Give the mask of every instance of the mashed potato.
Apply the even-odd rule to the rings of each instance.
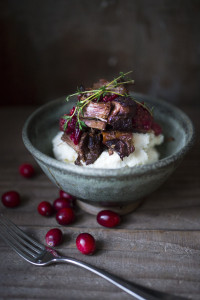
[[[114,169],[124,167],[132,167],[145,164],[152,163],[158,161],[159,157],[159,153],[155,148],[155,146],[159,145],[164,141],[164,136],[161,134],[157,136],[153,133],[133,133],[133,143],[136,150],[128,156],[121,160],[118,154],[115,152],[111,155],[109,155],[108,151],[103,151],[99,157],[93,164],[87,165],[88,168],[105,168]],[[78,156],[77,152],[65,142],[61,140],[61,135],[62,137],[63,132],[59,132],[52,140],[53,146],[53,151],[54,155],[57,160],[69,163],[74,163]],[[84,167],[86,164],[82,163]]]

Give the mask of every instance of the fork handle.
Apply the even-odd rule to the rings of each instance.
[[[151,289],[138,285],[134,283],[131,283],[120,278],[105,271],[86,263],[72,258],[64,257],[56,257],[58,258],[54,258],[52,262],[59,262],[70,263],[77,266],[81,267],[91,272],[96,274],[115,285],[116,286],[137,299],[142,300],[156,300],[160,299],[167,300],[178,300],[185,299],[180,297],[179,297],[168,294],[161,292],[155,291]]]

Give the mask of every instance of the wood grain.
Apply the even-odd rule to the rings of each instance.
[[[75,223],[69,226],[62,227],[64,238],[63,244],[57,248],[60,253],[80,259],[120,276],[125,279],[150,287],[182,296],[192,299],[199,299],[200,291],[200,224],[199,143],[198,137],[196,144],[169,180],[157,191],[150,195],[134,213],[124,216],[122,222],[117,229],[106,229],[97,224],[95,217],[77,209]],[[48,229],[58,226],[54,217],[45,218],[37,214],[37,204],[43,200],[52,201],[58,197],[58,190],[41,171],[23,145],[21,138],[21,130],[25,120],[34,107],[22,108],[0,108],[0,132],[2,139],[0,150],[0,193],[10,190],[18,190],[22,197],[22,205],[15,209],[7,209],[0,203],[0,210],[14,222],[42,242]],[[0,299],[117,299],[123,300],[132,298],[109,283],[98,277],[77,267],[66,265],[56,265],[49,267],[41,268],[30,265],[19,257],[0,239]],[[82,232],[88,232],[94,235],[97,241],[97,252],[92,256],[84,256],[77,251],[75,244],[76,236]],[[26,180],[19,175],[18,166],[25,161],[33,163],[38,174],[31,180]],[[199,136],[198,119],[199,111],[185,106],[184,109],[194,121]]]

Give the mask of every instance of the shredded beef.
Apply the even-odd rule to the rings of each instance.
[[[103,144],[104,144],[109,148],[109,152],[111,155],[113,151],[117,152],[121,159],[122,159],[122,161],[125,156],[129,156],[135,149],[133,143],[132,133],[123,132],[115,131],[109,131],[105,132],[102,132],[103,138]]]
[[[61,138],[64,142],[65,142],[70,146],[77,152],[79,151],[79,146],[80,148],[79,144],[77,145],[73,144],[75,143],[70,139],[70,134],[67,134],[66,132],[64,133],[63,134]]]
[[[127,131],[131,131],[133,130],[132,119],[136,113],[136,105],[134,101],[129,97],[119,97],[117,98],[111,102],[112,106],[112,110],[108,118],[108,123],[114,130]]]
[[[110,113],[111,107],[111,103],[109,102],[105,103],[101,102],[92,102],[92,101],[88,104],[87,104],[83,110],[83,115],[80,117],[87,118],[93,118],[98,119],[103,121],[107,121],[107,119]]]
[[[100,133],[95,132],[95,130],[91,130],[91,132],[86,132],[82,134],[81,139],[79,143],[78,156],[77,161],[76,159],[75,164],[80,165],[82,160],[83,163],[84,161],[86,165],[94,163],[99,156],[103,150],[102,139],[102,135],[101,137]]]
[[[96,119],[84,118],[80,118],[88,127],[101,130],[105,130],[107,123],[105,121],[101,121]]]
[[[128,96],[115,96],[118,94],[126,95],[127,91],[123,84],[123,82],[119,86],[115,87],[114,84],[110,84],[106,89],[117,98],[110,99],[106,102],[100,102],[105,100],[103,97],[99,102],[91,101],[83,108],[82,112],[79,116],[81,121],[83,121],[87,126],[83,131],[78,145],[75,145],[71,139],[69,134],[64,133],[61,139],[72,147],[78,153],[78,157],[74,163],[80,166],[82,161],[87,165],[94,163],[106,147],[110,155],[112,155],[114,151],[119,155],[121,159],[130,155],[135,150],[132,137],[133,127],[133,118],[135,117],[137,110],[137,103]],[[110,83],[104,79],[102,79],[93,85],[92,89],[97,89]],[[80,96],[80,100],[84,100],[94,93],[90,89],[86,89],[88,92]]]
[[[126,118],[122,118],[118,116],[114,116],[109,122],[110,127],[111,125],[112,130],[117,130],[128,131],[132,131],[133,127],[132,122],[132,118],[128,117]]]

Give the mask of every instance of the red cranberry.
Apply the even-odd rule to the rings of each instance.
[[[57,222],[61,225],[67,225],[73,222],[75,218],[74,212],[72,208],[68,207],[66,207],[61,209],[57,212],[56,217]]]
[[[74,111],[75,111],[75,107],[73,107],[70,111],[70,116],[73,115]]]
[[[75,198],[73,196],[66,192],[62,190],[59,191],[60,198],[64,198],[70,200],[74,200]]]
[[[74,115],[70,121],[68,122],[67,126],[66,133],[70,133],[74,132],[74,131],[76,127],[77,119],[78,118]]]
[[[133,128],[139,131],[144,132],[149,131],[151,128],[153,120],[153,118],[149,111],[142,105],[137,103],[136,115],[134,116],[133,121]]]
[[[82,132],[77,126],[70,135],[70,139],[72,140],[75,145],[78,145],[79,142],[82,134]]]
[[[57,228],[52,228],[54,229],[49,230],[46,235],[45,238],[47,245],[51,246],[52,247],[59,245],[61,243],[63,235],[61,230]]]
[[[73,115],[74,111],[75,111],[75,107],[73,107],[70,111],[70,113],[69,114],[65,114],[65,116],[73,116],[69,122],[67,123],[67,127],[65,131],[66,131],[67,134],[70,134],[70,138],[76,146],[79,142],[81,137],[82,131],[77,125],[77,119],[76,115]],[[64,131],[64,126],[67,121],[62,117],[61,116],[59,123],[61,132],[62,131]]]
[[[120,222],[120,216],[116,213],[112,211],[108,210],[102,210],[104,211],[100,211],[97,216],[97,222],[101,225],[105,227],[113,227],[117,226]]]
[[[93,254],[96,248],[96,245],[94,237],[88,233],[82,233],[80,234],[79,234],[76,240],[76,245],[78,250],[82,253],[86,255],[90,255]]]
[[[75,115],[70,122],[69,121],[66,129],[67,133],[70,133],[75,127],[77,119]],[[59,121],[59,126],[61,131],[64,131],[64,124],[68,121],[62,117],[61,117]],[[70,116],[74,113],[75,107],[74,107],[70,110],[70,114],[64,114],[64,116]]]
[[[18,192],[14,191],[9,191],[5,193],[2,196],[2,202],[4,206],[12,208],[13,207],[17,207],[20,203],[20,196]]]
[[[153,122],[152,126],[152,130],[153,130],[156,136],[157,136],[162,133],[162,129],[159,124],[158,124],[154,122]]]
[[[25,163],[26,164],[22,164],[19,168],[19,171],[22,176],[26,178],[29,178],[34,176],[35,172],[34,168],[31,164]]]
[[[53,206],[51,205],[52,204],[46,201],[44,201],[42,202],[38,205],[38,210],[39,214],[43,215],[41,216],[45,216],[47,217],[52,215],[54,210],[53,211]]]
[[[67,121],[67,120],[61,117],[59,121],[59,125],[60,131],[64,131],[64,125]],[[64,114],[65,117],[67,114]]]
[[[105,95],[102,100],[104,102],[108,102],[113,101],[116,97],[117,99],[118,95],[114,94],[110,95]]]
[[[72,204],[72,200],[63,198],[59,198],[55,200],[54,199],[53,206],[55,211],[59,211],[60,209],[68,207],[72,207],[73,206]]]

